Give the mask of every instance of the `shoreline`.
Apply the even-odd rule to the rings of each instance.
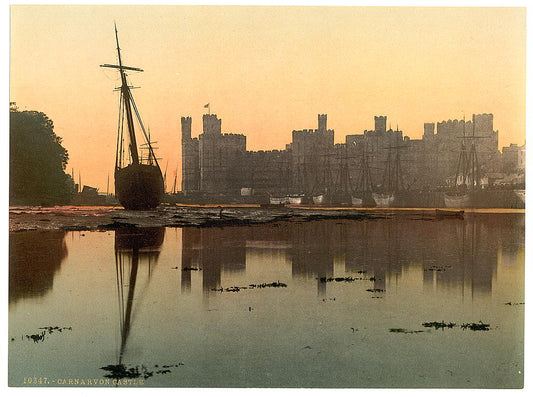
[[[278,222],[303,222],[328,219],[366,220],[396,217],[423,220],[436,220],[436,209],[449,211],[454,209],[446,208],[382,208],[378,207],[368,208],[345,206],[326,206],[292,205],[276,208],[262,207],[258,205],[162,205],[151,211],[129,211],[119,207],[67,206],[45,207],[33,207],[15,206],[9,207],[9,232],[37,230],[94,231],[114,230],[125,227],[222,227],[245,226]],[[525,214],[525,209],[507,209],[461,209],[466,217],[478,214]]]

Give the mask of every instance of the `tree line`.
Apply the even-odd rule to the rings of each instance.
[[[10,168],[9,193],[10,205],[41,205],[46,206],[68,204],[74,191],[74,180],[65,171],[69,159],[68,152],[62,145],[62,138],[55,134],[53,121],[40,111],[19,111],[15,103],[10,103]]]

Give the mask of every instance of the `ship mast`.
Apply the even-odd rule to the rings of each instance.
[[[132,163],[137,164],[139,163],[139,160],[137,146],[134,128],[133,118],[131,106],[131,93],[129,87],[127,83],[126,74],[124,71],[126,67],[122,65],[121,55],[118,37],[118,32],[115,23],[115,34],[116,38],[119,67],[121,78],[121,94],[125,100],[123,102],[125,107],[128,129],[130,140],[130,150],[132,159]],[[130,68],[132,69],[139,70],[138,68]]]
[[[103,64],[101,67],[105,67],[119,69],[121,80],[121,85],[120,90],[122,99],[121,103],[123,104],[125,112],[130,142],[129,146],[130,150],[131,158],[133,164],[140,164],[133,118],[132,104],[135,106],[127,80],[125,71],[128,70],[142,72],[142,69],[134,67],[124,66],[122,62],[117,28],[115,23],[115,33],[118,57],[118,65]]]

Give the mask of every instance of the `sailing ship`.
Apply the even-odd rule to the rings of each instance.
[[[305,180],[303,180],[302,166],[300,163],[297,167],[296,184],[296,190],[290,193],[284,197],[285,204],[302,204],[305,196],[305,194],[300,192],[304,191]],[[272,201],[271,199],[271,203],[273,203]]]
[[[313,204],[319,205],[324,204],[331,202],[331,192],[334,191],[334,185],[332,176],[331,172],[330,161],[330,156],[332,156],[332,153],[326,153],[321,156],[321,160],[317,168],[314,173],[315,178],[311,196]]]
[[[383,179],[383,183],[376,191],[372,193],[372,197],[378,207],[388,207],[392,206],[396,199],[396,196],[402,188],[403,185],[402,180],[401,166],[399,151],[402,147],[398,145],[389,147]]]
[[[352,193],[351,199],[352,205],[357,206],[375,206],[376,202],[372,196],[372,189],[373,189],[371,176],[366,155],[366,146],[362,151],[361,155],[360,166],[360,173],[355,190]]]
[[[114,175],[115,181],[115,191],[117,199],[124,208],[130,210],[149,210],[159,206],[164,193],[164,183],[161,171],[151,143],[144,126],[131,92],[131,87],[127,80],[127,71],[143,72],[142,69],[123,65],[122,61],[117,29],[115,24],[115,34],[118,58],[118,65],[105,64],[100,67],[119,69],[121,84],[119,89],[120,93],[119,118],[117,137],[116,159]],[[145,142],[143,146],[148,152],[147,156],[140,157],[136,139],[134,118],[142,131]],[[124,141],[124,135],[129,140],[126,153]],[[124,119],[126,119],[127,132],[124,134]]]
[[[331,188],[331,201],[333,204],[344,205],[351,205],[351,197],[353,189],[352,179],[350,175],[349,166],[349,160],[353,156],[349,156],[346,145],[342,145],[338,153],[339,165],[337,178],[335,178],[333,186]]]
[[[481,184],[476,147],[475,124],[475,117],[473,114],[472,119],[473,127],[472,136],[466,136],[465,129],[465,123],[463,118],[463,134],[453,187],[444,193],[444,198],[445,206],[449,208],[467,208],[472,206],[474,192]],[[469,152],[467,149],[467,138],[471,139]]]

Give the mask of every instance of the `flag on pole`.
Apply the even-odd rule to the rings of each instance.
[[[204,108],[209,108],[209,103],[205,105],[204,104]]]

